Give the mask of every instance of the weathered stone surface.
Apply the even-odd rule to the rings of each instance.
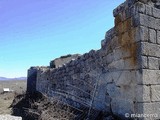
[[[134,88],[135,90],[135,86],[132,82],[131,85],[125,86],[118,86],[114,83],[109,83],[111,84],[107,84],[107,91],[106,92],[111,99],[118,99],[119,101],[119,99],[123,100],[124,99],[128,101],[130,101],[134,100],[135,102],[135,92]],[[124,93],[125,91],[125,95]]]
[[[140,72],[139,75],[140,76],[141,76],[139,79],[140,79],[139,82],[141,84],[148,84],[146,85],[150,84],[157,85],[155,84],[160,84],[160,70],[153,70],[143,69],[143,72],[142,70],[143,75],[143,77],[142,75],[142,74],[140,75]],[[141,79],[141,78],[142,77],[144,78]]]
[[[158,0],[151,0],[154,1],[155,4],[153,5],[157,8],[160,9],[160,1]]]
[[[146,56],[142,56],[142,60],[141,63],[142,67],[140,68],[149,68],[148,65],[148,58]]]
[[[124,11],[126,5],[125,1],[124,3],[120,4],[117,8],[113,10],[113,14],[115,18],[119,13],[121,13],[123,11]]]
[[[160,44],[160,31],[157,31],[157,43]]]
[[[135,79],[135,72],[133,71],[117,71],[118,77],[118,78],[114,80],[116,85],[119,86],[128,86],[133,82],[131,81],[135,81],[136,77]],[[119,74],[118,75],[118,73],[119,73]]]
[[[143,41],[147,42],[149,38],[149,33],[148,35],[149,31],[148,33],[148,28],[143,26],[140,26],[138,30],[136,36],[137,34],[136,39],[138,41]]]
[[[150,0],[136,0],[144,3],[146,3]]]
[[[151,93],[150,92],[150,86],[142,85],[137,85],[135,90],[136,96],[136,102],[150,102],[150,97]]]
[[[154,28],[152,29],[157,28],[156,18],[154,18],[154,17],[142,14],[139,14],[139,23],[144,26],[147,27]]]
[[[115,49],[113,52],[113,56],[111,57],[114,57],[114,61],[115,61],[119,60],[123,58],[123,53],[122,49]]]
[[[107,87],[107,92],[111,98],[116,98],[118,94],[119,97],[120,93],[120,88],[116,86],[114,85],[116,84],[111,83],[113,84],[108,84]]]
[[[156,37],[157,39],[156,32],[154,29],[149,29],[149,42],[156,43]]]
[[[130,114],[134,112],[134,105],[132,101],[128,101],[124,99],[113,99],[111,102],[111,106],[113,114],[115,114],[120,117],[124,119],[122,120],[125,120],[125,114],[128,113]]]
[[[112,76],[112,74],[108,73],[104,73],[102,74],[101,74],[99,79],[101,82],[101,84],[104,84],[109,83],[113,81]]]
[[[142,55],[147,55],[155,57],[160,57],[160,45],[149,43],[142,43],[141,46],[142,51]]]
[[[160,85],[151,85],[151,96],[152,94],[151,99],[153,101],[159,101],[160,103]]]
[[[136,12],[144,13],[145,15],[146,11],[146,5],[140,2],[137,2],[135,5],[135,12],[138,11]]]
[[[149,69],[154,69],[158,70],[159,68],[159,62],[158,58],[152,57],[148,57],[149,63]]]
[[[151,9],[153,10],[153,16],[157,18],[160,18],[160,9],[155,8]]]
[[[153,103],[136,103],[136,107],[135,110],[136,108],[136,113],[139,114],[145,114],[145,117],[141,117],[138,119],[147,120],[155,120],[160,119],[160,108],[159,110],[160,106],[160,102],[157,102]]]
[[[146,6],[146,14],[152,16],[152,7],[148,5],[144,5]]]
[[[108,68],[111,69],[124,69],[125,64],[124,66],[124,60],[122,59],[119,60],[111,62],[113,63],[108,64]]]
[[[156,27],[154,27],[158,30],[160,30],[160,19],[158,19],[155,21]]]

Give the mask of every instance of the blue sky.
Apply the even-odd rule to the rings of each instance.
[[[9,77],[14,77],[27,76],[27,69],[31,66],[44,66],[49,65],[50,60],[66,54],[73,54],[78,53],[82,54],[92,49],[99,49],[100,47],[101,40],[104,39],[105,32],[114,26],[114,22],[112,13],[113,9],[123,2],[124,0],[76,0],[78,1],[72,0],[0,0],[0,76]]]

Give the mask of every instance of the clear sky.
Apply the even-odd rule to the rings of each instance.
[[[82,54],[92,49],[99,49],[101,41],[104,37],[106,31],[113,27],[114,22],[113,17],[113,9],[123,2],[125,0],[0,0],[0,76],[7,77],[14,77],[27,76],[27,69],[31,66],[44,66],[49,65],[50,60],[66,54],[73,54],[78,53]]]

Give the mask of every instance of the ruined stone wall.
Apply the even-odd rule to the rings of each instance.
[[[53,68],[57,68],[63,66],[63,64],[65,64],[72,60],[79,58],[77,57],[81,55],[79,54],[73,54],[75,55],[68,54],[70,55],[62,56],[59,58],[55,59],[50,62],[50,67]]]
[[[109,112],[122,118],[123,119],[129,119],[131,116],[131,114],[153,114],[156,116],[148,117],[140,117],[140,119],[160,119],[160,108],[159,110],[160,102],[160,86],[159,82],[160,76],[160,72],[159,68],[160,64],[159,60],[160,58],[160,11],[157,6],[159,6],[157,2],[148,1],[144,0],[128,0],[122,4],[115,9],[113,13],[115,18],[115,26],[106,33],[105,38],[101,43],[102,47],[98,50],[91,50],[90,52],[78,57],[78,58],[67,63],[58,68],[42,67],[37,68],[36,86],[36,90],[41,92],[49,96],[60,100],[69,104],[75,107],[86,106]],[[130,116],[125,117],[126,113]]]

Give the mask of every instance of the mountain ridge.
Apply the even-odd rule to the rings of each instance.
[[[26,80],[28,78],[26,77],[21,77],[9,78],[0,76],[0,81],[4,80],[8,81],[6,80]]]

